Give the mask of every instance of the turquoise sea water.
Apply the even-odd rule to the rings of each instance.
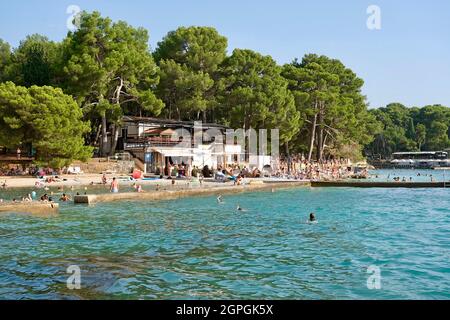
[[[399,189],[299,188],[274,192],[249,193],[224,197],[225,203],[219,206],[214,197],[184,199],[175,201],[102,203],[94,206],[75,206],[71,204],[61,204],[61,214],[56,217],[42,218],[12,214],[0,217],[0,299],[230,299],[234,298],[265,299],[450,299],[450,189]],[[81,290],[67,290],[66,281],[70,275],[66,271],[71,264],[81,268]],[[368,266],[378,266],[381,272],[381,289],[369,290],[367,285]],[[309,211],[315,211],[318,224],[306,224]],[[236,212],[237,203],[248,211]]]

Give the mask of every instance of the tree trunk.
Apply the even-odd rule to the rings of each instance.
[[[98,128],[97,129],[96,136],[93,144],[94,146],[98,144],[96,143],[99,143],[99,141],[101,133],[102,128],[102,124],[99,124]]]
[[[324,128],[323,127],[323,109],[321,108],[320,107],[318,119],[319,121],[318,141],[318,150],[317,148],[318,156],[317,154],[318,161],[322,161],[323,159],[323,146],[324,142],[323,135]]]
[[[102,141],[100,151],[101,156],[104,157],[105,157],[107,153],[106,150],[108,141],[107,134],[107,122],[106,115],[102,115],[102,126],[101,124],[102,130]]]
[[[289,149],[289,142],[286,142],[285,145],[285,150],[287,159],[288,169],[288,173],[290,176],[291,172],[291,159]]]
[[[321,148],[321,152],[322,156],[324,155],[324,151],[328,136],[328,134],[326,134],[323,140],[323,143]]]
[[[308,157],[308,162],[312,161],[311,160],[314,147],[316,131],[317,119],[317,112],[314,116],[314,119],[312,124],[311,135],[310,145]]]
[[[172,102],[170,99],[168,106],[168,119],[171,120],[172,120]]]
[[[115,152],[117,146],[119,133],[119,127],[118,129],[117,125],[113,124],[112,127],[112,143],[111,148],[109,154],[111,156],[112,156],[116,153]]]
[[[316,152],[315,157],[316,155],[316,160],[318,163],[320,159],[319,158],[319,152],[320,148],[319,141],[319,131],[321,131],[316,128],[316,133],[315,142]]]

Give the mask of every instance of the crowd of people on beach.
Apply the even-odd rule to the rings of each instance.
[[[226,165],[218,165],[217,168],[210,168],[206,165],[202,167],[194,166],[190,167],[184,163],[178,164],[170,164],[165,168],[164,173],[171,182],[172,186],[176,186],[176,180],[181,179],[187,181],[188,186],[196,180],[201,187],[205,178],[211,178],[215,181],[225,182],[229,181],[238,186],[243,185],[247,183],[247,178],[271,178],[305,180],[332,180],[348,178],[354,176],[355,172],[352,169],[350,161],[345,159],[337,160],[329,160],[321,162],[312,161],[308,161],[302,156],[295,156],[288,159],[281,159],[274,167],[266,166],[261,170],[256,167],[249,168],[246,163],[230,163]],[[31,166],[25,169],[18,166],[14,168],[9,168],[9,172],[1,171],[1,174],[12,175],[32,175],[38,177],[34,188],[49,190],[48,186],[53,183],[67,181],[67,179],[61,179],[59,175],[62,172],[49,168],[39,168],[35,166]],[[110,182],[104,173],[99,184],[104,185],[109,184],[109,191],[113,193],[119,193],[119,180],[114,177]],[[131,187],[137,192],[144,192],[142,185],[135,181]],[[52,197],[45,194],[41,197],[41,201],[53,201]],[[22,201],[33,201],[34,196],[29,195],[22,197]],[[0,188],[8,188],[7,181],[0,182]],[[69,197],[64,193],[59,200],[62,201],[68,201]],[[155,190],[159,190],[161,187],[158,183]],[[165,178],[161,174],[160,179]],[[91,181],[91,185],[96,184]]]
[[[240,185],[246,178],[273,178],[303,180],[335,180],[351,178],[368,178],[368,173],[367,169],[356,173],[350,160],[346,159],[319,161],[308,161],[302,156],[296,156],[289,159],[282,159],[275,165],[271,166],[267,165],[261,170],[257,167],[249,167],[243,163],[232,163],[225,165],[219,165],[214,169],[210,169],[207,165],[202,168],[195,166],[189,172],[188,168],[185,164],[177,165],[169,165],[168,170],[165,171],[169,177],[184,178],[200,178],[198,177],[209,178],[214,177],[215,180],[224,181],[233,181],[236,185]]]
[[[63,172],[63,170],[56,170],[50,167],[40,168],[34,165],[27,166],[23,165],[9,165],[0,167],[0,176],[36,176],[36,177],[61,175]]]
[[[302,156],[295,156],[288,159],[284,159],[280,160],[278,168],[272,176],[283,178],[290,178],[304,180],[336,180],[356,177],[357,173],[355,172],[351,162],[349,159],[337,159],[321,161],[309,161]],[[359,177],[363,177],[369,173],[363,170],[359,173]]]

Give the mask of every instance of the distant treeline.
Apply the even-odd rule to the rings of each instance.
[[[374,136],[374,141],[366,147],[365,151],[367,155],[381,156],[383,158],[388,158],[393,152],[416,151],[438,151],[450,148],[450,108],[439,105],[431,105],[420,108],[416,107],[408,108],[401,104],[397,103],[391,103],[387,107],[370,110],[382,127]]]
[[[361,92],[364,81],[338,60],[311,54],[284,66],[277,65],[273,58],[248,49],[236,49],[228,53],[228,40],[211,27],[182,27],[168,33],[152,52],[148,46],[149,38],[147,30],[133,27],[122,21],[113,22],[97,13],[82,12],[78,29],[60,42],[54,42],[41,35],[30,35],[13,51],[8,44],[0,40],[0,83],[0,120],[1,130],[0,145],[14,147],[17,142],[36,144],[37,138],[41,141],[36,157],[43,161],[55,160],[51,155],[60,149],[58,164],[67,163],[92,151],[74,139],[70,145],[60,145],[50,140],[49,132],[35,132],[27,121],[40,121],[22,116],[30,107],[46,109],[53,96],[60,99],[62,92],[75,102],[45,114],[49,127],[57,133],[62,123],[68,125],[71,131],[83,137],[85,145],[99,147],[101,154],[105,155],[104,148],[108,133],[114,141],[112,154],[116,146],[122,115],[152,116],[183,120],[199,120],[227,125],[233,128],[280,128],[280,142],[285,154],[302,152],[309,158],[318,160],[333,157],[361,158],[364,151],[386,155],[393,151],[443,148],[448,147],[448,109],[444,107],[428,107],[421,109],[408,109],[394,104],[384,109],[368,110],[366,98]],[[59,118],[68,112],[67,107],[81,109],[82,113],[75,110],[70,117],[72,124]],[[15,101],[15,91],[23,91],[23,102]],[[47,102],[32,95],[45,93]],[[53,87],[40,91],[36,87]],[[35,88],[26,93],[22,88]],[[15,139],[8,139],[8,134],[14,134]]]

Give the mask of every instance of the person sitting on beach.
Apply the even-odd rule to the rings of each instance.
[[[113,193],[118,193],[119,191],[119,185],[117,179],[114,177],[110,187],[110,191]]]
[[[45,195],[41,196],[40,200],[43,201],[48,201],[49,198],[47,194],[43,194]]]
[[[27,202],[32,202],[33,200],[31,194],[28,194],[25,198],[24,196],[24,201]]]
[[[69,196],[68,196],[64,193],[59,200],[65,202],[69,201],[70,200]]]
[[[47,177],[45,180],[46,183],[50,183],[55,182],[55,179],[52,177]]]
[[[7,188],[7,185],[6,180],[2,183],[1,187],[5,189]]]
[[[238,186],[242,184],[242,177],[240,174],[236,177],[235,177],[234,181],[234,185],[238,185]]]
[[[316,220],[315,214],[314,213],[310,213],[309,218],[309,222],[315,222]]]

